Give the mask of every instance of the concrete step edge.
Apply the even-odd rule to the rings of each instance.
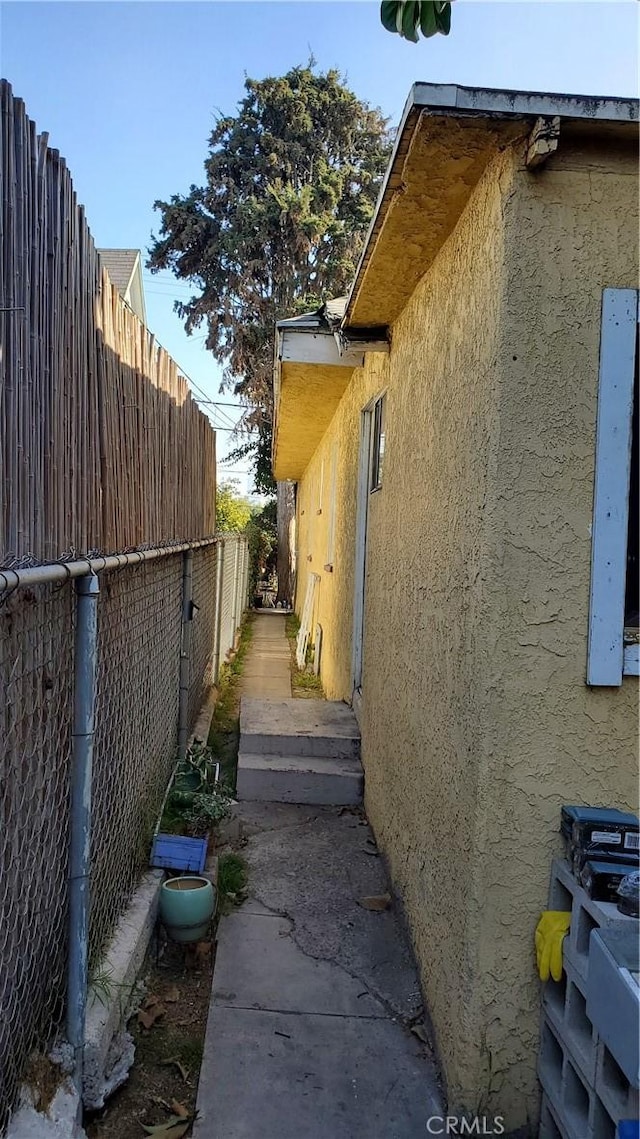
[[[283,734],[278,736],[259,733],[241,732],[241,750],[248,753],[268,755],[300,755],[333,758],[360,759],[360,741],[341,738]]]
[[[352,757],[335,757],[311,755],[268,755],[241,749],[238,755],[238,769],[265,770],[290,773],[293,777],[298,772],[312,772],[321,775],[344,777],[363,777],[364,773],[359,759]]]

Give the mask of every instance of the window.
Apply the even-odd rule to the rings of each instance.
[[[385,423],[386,395],[382,395],[374,404],[373,413],[373,423],[371,457],[370,491],[374,491],[380,488],[382,484],[384,455],[385,449]]]
[[[628,289],[605,289],[603,295],[596,443],[587,683],[596,686],[620,686],[623,674],[640,675],[640,658],[638,600],[638,291]]]

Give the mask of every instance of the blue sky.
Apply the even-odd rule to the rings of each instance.
[[[638,5],[635,0],[485,3],[480,0],[455,0],[451,35],[411,45],[380,27],[378,3],[360,2],[204,2],[35,2],[15,0],[0,4],[0,71],[26,103],[28,113],[67,159],[97,245],[147,248],[157,220],[152,203],[201,181],[207,142],[216,111],[232,113],[243,92],[244,74],[257,78],[282,72],[314,55],[320,68],[337,67],[359,96],[378,106],[396,124],[413,80],[576,93],[636,95],[638,84]],[[189,291],[169,275],[145,276],[148,322],[169,351],[210,399],[230,401],[230,395],[219,396],[220,372],[196,335],[188,339],[172,309],[173,300]],[[238,419],[232,408],[209,409],[220,429]],[[219,456],[229,450],[229,433],[220,431]],[[239,475],[243,491],[251,488],[245,467]]]

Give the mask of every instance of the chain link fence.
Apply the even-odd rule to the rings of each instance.
[[[195,617],[192,630],[190,675],[188,708],[190,726],[194,723],[206,693],[217,678],[217,670],[215,664],[216,621],[218,615],[217,598],[217,566],[220,555],[219,543],[215,547],[211,547],[195,552],[192,570],[192,589]]]
[[[65,1010],[67,954],[68,864],[74,689],[75,588],[72,580],[34,585],[22,584],[19,572],[4,571],[5,592],[0,589],[0,672],[4,697],[0,712],[3,746],[0,756],[0,1134],[5,1131],[31,1052],[44,1048],[62,1028]],[[99,567],[98,642],[92,794],[90,964],[95,969],[148,861],[152,835],[177,755],[180,661],[183,638],[183,553],[176,552],[151,560],[130,561],[115,570]],[[193,608],[189,668],[188,727],[192,728],[202,702],[235,640],[246,604],[248,558],[244,536],[234,535],[191,551]]]
[[[220,629],[217,659],[218,672],[235,642],[235,630],[239,622],[238,618],[245,608],[248,590],[249,555],[246,541],[239,542],[236,535],[224,535],[219,539],[218,550],[220,561],[220,567],[218,577],[218,589],[220,617]]]
[[[15,592],[0,610],[0,668],[3,696],[0,711],[2,746],[0,753],[0,1132],[5,1124],[27,1059],[36,1041],[47,1037],[61,1022],[65,989],[65,962],[72,706],[74,613],[72,589],[46,584]]]

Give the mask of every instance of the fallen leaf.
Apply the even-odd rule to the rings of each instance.
[[[138,1022],[145,1029],[149,1030],[158,1019],[163,1016],[166,1011],[163,1005],[159,1004],[155,1004],[149,1009],[140,1009],[138,1013]]]
[[[381,912],[389,908],[391,904],[391,895],[388,893],[380,895],[367,896],[360,899],[359,904],[364,908],[371,911]]]
[[[175,1066],[184,1082],[188,1083],[189,1072],[181,1062],[176,1058],[172,1058],[161,1062],[163,1066]]]
[[[154,1103],[168,1111],[171,1111],[171,1108],[167,1101],[159,1097],[150,1097],[152,1103]]]
[[[180,993],[179,989],[175,985],[164,994],[163,999],[165,1003],[175,1003],[179,1001],[180,997]]]
[[[428,1044],[430,1043],[428,1035],[425,1027],[423,1023],[417,1023],[412,1025],[410,1031],[420,1039],[423,1043]]]
[[[154,1135],[164,1137],[164,1139],[182,1139],[186,1134],[191,1124],[190,1118],[186,1121],[177,1116],[173,1116],[163,1124],[154,1126],[142,1125],[145,1132],[150,1135]]]
[[[185,1105],[174,1099],[171,1102],[170,1109],[174,1114],[176,1116],[183,1119],[189,1118],[190,1114],[188,1109]]]
[[[145,1009],[149,1009],[160,1003],[160,998],[156,995],[148,995],[143,1002],[142,1007]]]
[[[377,857],[378,855],[378,851],[370,847],[367,847],[363,848],[363,853],[373,856]]]

